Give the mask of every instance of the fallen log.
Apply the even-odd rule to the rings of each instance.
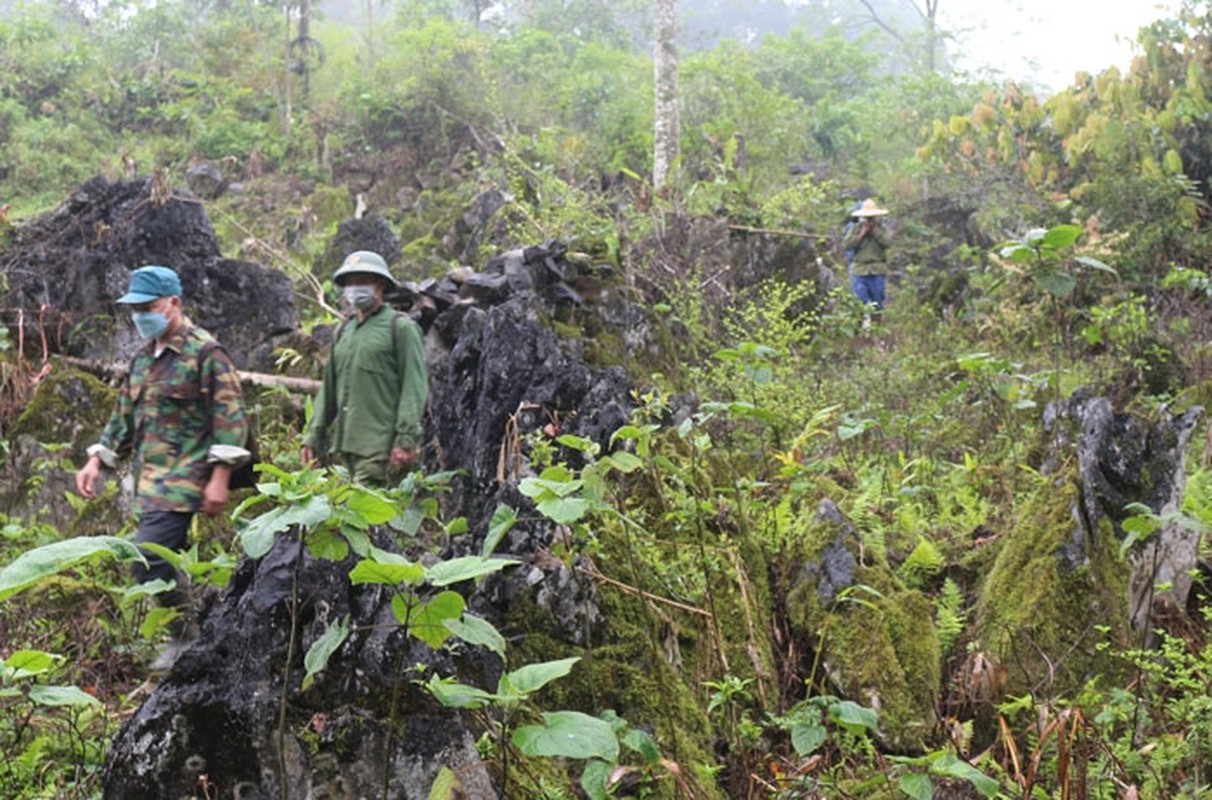
[[[237,371],[243,386],[278,388],[291,392],[313,394],[317,393],[321,385],[320,381],[312,379],[245,371]],[[54,355],[55,359],[76,368],[107,379],[121,379],[127,374],[128,364],[108,363],[62,355]]]
[[[754,227],[736,224],[730,224],[728,229],[750,233],[756,233],[804,238],[815,239],[824,239],[828,237],[821,234],[809,231],[800,231],[781,229],[774,229]]]

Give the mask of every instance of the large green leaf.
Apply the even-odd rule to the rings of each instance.
[[[986,797],[996,797],[999,791],[999,786],[996,780],[986,775],[967,762],[949,753],[944,755],[932,763],[931,770],[936,773],[969,781]]]
[[[824,726],[816,724],[796,724],[790,731],[792,744],[798,756],[807,756],[815,752],[826,741],[827,732]]]
[[[568,524],[581,518],[590,508],[589,502],[581,498],[559,497],[549,497],[537,503],[537,509],[546,517],[554,522],[561,524]]]
[[[496,696],[480,688],[460,683],[448,678],[441,678],[434,673],[426,685],[426,689],[445,707],[476,709],[496,700]]]
[[[853,733],[862,733],[866,730],[875,733],[878,729],[878,717],[877,712],[870,708],[865,707],[851,701],[842,700],[829,705],[829,712],[832,720]]]
[[[1015,263],[1028,263],[1034,260],[1036,256],[1035,250],[1028,246],[1017,242],[1003,246],[999,252],[1000,256],[1009,260]]]
[[[656,743],[648,733],[635,727],[626,732],[622,740],[623,744],[633,751],[639,754],[646,765],[651,766],[657,764],[661,756],[659,748]]]
[[[60,657],[44,651],[34,650],[16,650],[8,658],[0,660],[0,676],[4,677],[5,681],[17,680],[45,673],[49,671]]]
[[[250,521],[238,536],[245,553],[251,558],[258,559],[265,555],[272,547],[275,535],[299,525],[308,531],[331,517],[331,507],[326,497],[313,495],[305,498],[298,503],[273,509]]]
[[[380,494],[364,487],[354,487],[346,501],[348,508],[358,514],[370,525],[378,525],[387,523],[395,517],[398,511],[396,504]]]
[[[425,574],[428,581],[434,586],[441,587],[497,572],[507,567],[518,565],[519,561],[508,559],[491,559],[480,556],[463,556],[439,562],[427,568]]]
[[[604,800],[609,796],[607,785],[614,765],[594,758],[583,768],[580,784],[589,800]]]
[[[898,782],[898,788],[905,794],[914,800],[930,800],[933,796],[933,785],[928,776],[917,774],[908,774],[901,777]]]
[[[619,747],[618,741],[609,723],[581,712],[571,711],[558,711],[543,714],[544,724],[521,726],[514,731],[512,741],[522,753],[531,756],[545,756],[581,759],[599,759],[612,763],[618,761]]]
[[[451,630],[445,625],[446,621],[457,618],[463,613],[466,603],[462,596],[452,591],[445,591],[412,609],[408,622],[408,633],[423,641],[435,650],[439,647],[451,636]]]
[[[344,642],[348,636],[350,630],[348,614],[331,624],[324,633],[309,648],[304,658],[306,673],[302,682],[302,689],[306,690],[312,683],[316,674],[326,669],[330,657]]]
[[[580,659],[578,656],[563,659],[526,665],[502,676],[499,681],[498,694],[507,697],[526,697],[551,681],[566,676]]]
[[[29,695],[31,701],[40,705],[50,706],[100,705],[98,699],[75,686],[55,686],[35,685],[30,688]]]
[[[336,530],[328,527],[323,527],[306,536],[306,545],[309,552],[317,560],[342,561],[348,556],[350,548],[347,539]]]
[[[425,579],[425,569],[422,564],[408,561],[385,563],[373,558],[360,560],[350,573],[351,584],[379,584],[395,586],[400,584],[417,585]]]
[[[457,774],[446,765],[442,766],[431,787],[427,800],[455,800],[464,796],[461,782]]]
[[[1049,229],[1044,235],[1042,241],[1044,246],[1055,249],[1064,249],[1072,246],[1084,231],[1082,227],[1074,225],[1062,224]]]
[[[607,459],[612,466],[622,472],[627,473],[633,472],[643,466],[643,462],[639,457],[632,453],[625,451],[618,451],[607,456]]]
[[[1036,275],[1036,281],[1040,287],[1053,296],[1059,298],[1065,298],[1071,295],[1076,285],[1076,279],[1068,273],[1056,271],[1047,271]]]
[[[1099,260],[1088,256],[1075,256],[1074,260],[1084,265],[1098,270],[1107,272],[1118,277],[1118,273],[1114,268]]]
[[[109,536],[77,537],[56,542],[27,551],[0,571],[0,600],[6,599],[42,580],[97,556],[112,556],[123,562],[146,562],[136,546],[125,539]]]
[[[489,521],[488,531],[482,546],[481,555],[487,557],[491,555],[501,540],[516,523],[516,512],[509,506],[502,504],[497,507]]]
[[[465,614],[460,618],[448,619],[444,621],[445,626],[458,638],[473,645],[484,646],[504,659],[506,643],[504,638],[498,630],[489,622],[479,617],[469,614]]]

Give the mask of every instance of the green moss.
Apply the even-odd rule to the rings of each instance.
[[[534,700],[544,710],[573,709],[596,715],[610,708],[634,727],[650,728],[663,754],[689,773],[714,764],[714,732],[695,694],[698,685],[685,682],[687,676],[699,675],[701,654],[696,633],[669,629],[664,632],[677,640],[676,646],[654,641],[649,624],[653,621],[635,594],[601,586],[602,611],[609,624],[602,641],[587,649],[574,646],[547,624],[547,615],[529,598],[516,597],[511,603],[506,629],[522,637],[510,645],[510,664],[519,665],[577,655],[582,658],[568,678],[550,683]],[[676,797],[676,788],[667,780],[654,786],[653,800]],[[723,798],[715,786],[704,783],[698,796],[704,798]]]
[[[976,610],[978,646],[994,655],[1008,670],[1007,694],[1043,689],[1049,694],[1076,693],[1091,677],[1115,668],[1097,653],[1097,626],[1107,626],[1126,643],[1128,565],[1117,557],[1116,542],[1109,521],[1099,528],[1086,546],[1087,562],[1074,570],[1066,567],[1059,552],[1070,543],[1076,524],[1072,510],[1079,497],[1079,489],[1072,481],[1062,486],[1044,485],[1025,504],[1014,527],[1003,538],[995,560],[980,592]]]
[[[449,263],[436,254],[444,251],[439,239],[432,231],[405,243],[401,249],[400,260],[396,276],[403,280],[421,281],[428,277],[442,276],[449,268]]]
[[[1180,414],[1184,413],[1194,406],[1199,406],[1205,408],[1212,408],[1212,381],[1205,380],[1180,392],[1168,406],[1167,410],[1171,413]]]
[[[80,371],[55,369],[40,383],[37,390],[16,421],[11,436],[26,434],[43,443],[79,442],[82,449],[96,440],[112,409],[116,391],[94,376]]]
[[[942,680],[941,651],[933,620],[933,606],[919,591],[906,589],[884,562],[863,566],[858,540],[830,524],[812,525],[806,540],[804,564],[820,563],[827,545],[841,541],[852,554],[855,565],[850,586],[841,590],[828,607],[822,605],[816,580],[802,580],[788,595],[788,614],[793,631],[805,641],[805,649],[818,652],[824,675],[811,676],[817,680],[826,679],[831,690],[852,701],[878,709],[881,732],[889,746],[898,751],[920,751],[935,726],[934,699]]]
[[[13,446],[6,452],[7,474],[14,476],[0,485],[0,510],[31,520],[39,519],[58,528],[63,535],[87,534],[99,531],[115,532],[123,526],[124,520],[116,502],[119,493],[112,474],[107,474],[101,501],[83,504],[70,504],[64,496],[76,496],[72,476],[85,457],[85,448],[97,440],[111,410],[115,391],[91,374],[61,367],[52,371],[43,379],[15,422],[8,437]]]
[[[320,229],[326,229],[336,225],[350,216],[355,204],[348,187],[328,185],[318,185],[308,198],[308,204],[315,216],[315,228]]]

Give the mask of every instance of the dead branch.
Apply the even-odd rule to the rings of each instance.
[[[730,224],[728,229],[744,232],[797,237],[801,238],[820,239],[827,238],[821,234],[809,231],[799,231],[783,229],[776,229],[760,228],[736,224]]]
[[[577,571],[629,593],[637,595],[651,601],[668,605],[712,620],[713,616],[709,611],[655,595],[606,576],[596,569],[577,566]]]
[[[291,392],[313,394],[317,393],[321,384],[318,380],[296,377],[244,371],[238,371],[242,386],[280,388]],[[62,355],[55,355],[56,359],[71,366],[107,379],[121,379],[127,374],[128,364],[108,363]]]

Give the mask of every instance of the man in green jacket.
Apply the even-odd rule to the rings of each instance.
[[[368,251],[358,251],[347,256],[333,278],[354,314],[337,328],[300,453],[305,466],[315,463],[320,456],[329,455],[349,468],[354,481],[385,487],[392,475],[416,464],[422,436],[422,422],[428,396],[428,379],[420,328],[410,317],[391,308],[385,301],[386,292],[397,285],[381,255]]]
[[[886,297],[886,275],[888,271],[887,255],[890,248],[889,236],[879,221],[879,217],[889,214],[887,210],[879,207],[873,199],[868,198],[852,214],[857,222],[847,230],[842,242],[842,251],[853,251],[850,267],[852,289],[864,306],[874,306],[877,311],[883,311]]]

